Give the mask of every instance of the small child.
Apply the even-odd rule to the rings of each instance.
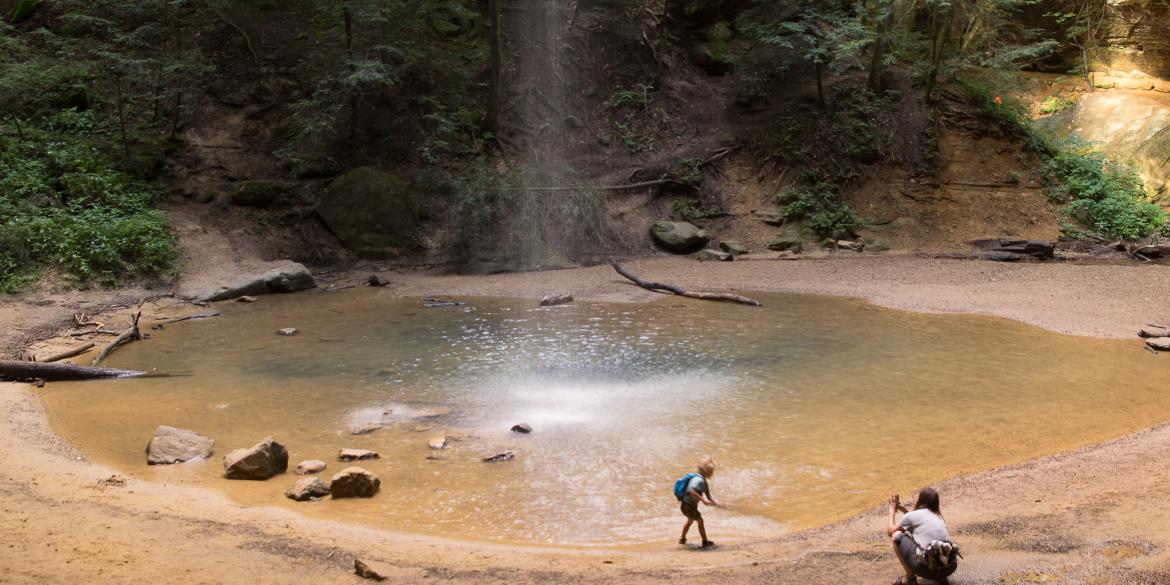
[[[678,544],[686,544],[686,537],[693,522],[697,523],[702,542],[702,547],[706,548],[716,544],[707,538],[703,519],[698,507],[699,502],[712,506],[721,506],[721,504],[710,495],[709,481],[715,471],[715,462],[708,456],[704,456],[700,461],[697,468],[699,474],[691,479],[686,487],[685,493],[681,501],[681,512],[687,518]]]

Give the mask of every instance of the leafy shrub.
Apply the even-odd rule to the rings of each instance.
[[[821,183],[809,188],[789,188],[777,195],[778,201],[784,208],[784,216],[789,219],[806,219],[810,228],[820,235],[836,235],[851,234],[857,226],[856,217],[849,206],[841,201],[838,190],[831,184]]]
[[[1044,179],[1048,194],[1053,200],[1067,204],[1063,211],[1070,217],[1106,236],[1129,240],[1138,239],[1156,232],[1166,232],[1169,224],[1166,212],[1148,199],[1142,179],[1131,166],[1117,163],[1088,146],[1082,144],[1068,146],[1049,159],[1044,166]]]
[[[1053,95],[1044,100],[1041,104],[1039,110],[1042,115],[1049,115],[1063,111],[1072,108],[1077,104],[1077,100],[1061,95]]]

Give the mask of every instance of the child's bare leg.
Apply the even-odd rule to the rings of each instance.
[[[692,518],[687,518],[681,533],[680,541],[685,541],[687,535],[690,529],[693,522],[694,522]]]
[[[701,536],[702,542],[708,542],[707,533],[706,535],[704,521],[701,519],[697,520],[698,528],[699,532]]]

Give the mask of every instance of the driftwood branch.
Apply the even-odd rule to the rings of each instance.
[[[67,363],[47,363],[0,360],[0,378],[16,380],[33,380],[38,379],[51,381],[92,379],[101,378],[124,378],[146,376],[146,372],[113,368],[91,367]]]
[[[619,264],[615,262],[611,264],[618,273],[640,287],[657,292],[664,292],[695,299],[732,302],[754,306],[763,306],[759,301],[746,297],[729,293],[720,293],[688,291],[677,286],[669,284],[645,281],[626,270]]]
[[[96,366],[116,349],[123,344],[134,340],[143,339],[139,327],[139,320],[141,316],[141,311],[133,316],[130,328],[114,339],[111,344],[104,348],[93,361],[92,365]]]
[[[69,358],[77,356],[91,349],[96,345],[92,342],[89,342],[75,348],[52,355],[40,360],[41,363],[48,363],[60,361]]]
[[[182,317],[175,318],[167,320],[164,324],[171,324],[189,320],[196,320],[220,316],[222,312],[216,311],[204,312]]]
[[[1170,338],[1170,331],[1151,331],[1146,329],[1142,329],[1138,331],[1138,336],[1142,338]]]

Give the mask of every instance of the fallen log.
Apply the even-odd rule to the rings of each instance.
[[[656,292],[666,292],[684,297],[705,300],[732,302],[754,306],[763,306],[760,302],[754,299],[730,293],[720,293],[688,291],[677,286],[669,284],[646,281],[634,275],[625,269],[615,261],[612,266],[618,273],[640,287]]]
[[[110,354],[121,345],[134,340],[142,339],[142,335],[139,329],[139,320],[141,316],[141,310],[133,316],[130,328],[121,334],[112,341],[110,345],[106,346],[93,361],[91,365],[96,366]]]
[[[196,320],[220,316],[222,312],[216,311],[209,312],[204,312],[182,317],[175,318],[165,321],[165,324],[171,324],[189,320]]]
[[[78,347],[52,355],[40,360],[41,363],[47,363],[56,362],[82,354],[95,346],[94,342],[88,342]]]
[[[78,380],[104,378],[124,378],[146,376],[147,372],[111,368],[83,366],[69,363],[52,363],[0,360],[0,378],[12,380],[34,380],[39,379],[51,381]]]

